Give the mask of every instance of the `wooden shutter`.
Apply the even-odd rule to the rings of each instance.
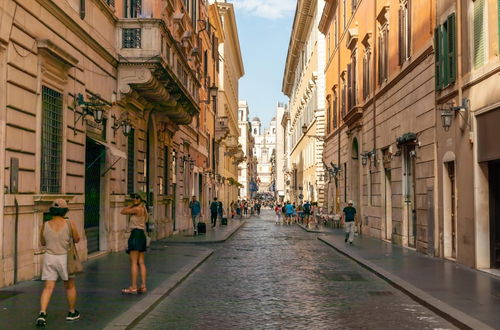
[[[410,57],[411,49],[411,42],[412,28],[411,30],[412,12],[411,7],[412,1],[408,0],[407,4],[406,17],[407,24],[406,29],[406,57],[408,58]]]
[[[398,41],[399,61],[399,65],[403,65],[405,58],[404,50],[405,51],[404,39],[405,29],[404,30],[405,25],[404,12],[404,8],[400,7],[398,13]]]
[[[440,26],[439,26],[434,29],[434,41],[435,63],[435,77],[436,89],[439,90],[442,88],[441,67],[441,56],[440,58],[441,50],[440,43],[441,35],[440,30],[441,30]]]
[[[455,82],[456,76],[456,44],[455,21],[456,17],[455,16],[455,12],[448,17],[447,22],[447,37],[446,41],[447,45],[447,55],[446,53],[447,59],[447,83],[450,84]]]
[[[333,110],[332,108],[333,114],[333,127],[336,128],[337,128],[337,124],[338,120],[337,118],[338,104],[338,100],[337,93],[335,90],[334,94],[333,105]]]
[[[382,51],[383,53],[382,44],[382,38],[383,37],[379,36],[378,41],[378,80],[379,84],[382,84]]]
[[[346,113],[346,87],[345,82],[342,87],[341,96],[341,104],[342,110],[341,108],[342,113],[342,117],[344,117]]]
[[[347,66],[347,107],[346,112],[347,112],[351,109],[352,105],[352,65],[350,62]]]
[[[353,52],[352,63],[351,67],[352,73],[352,102],[351,107],[354,107],[357,103],[357,81],[358,77],[357,72],[357,51]]]
[[[484,0],[474,0],[473,17],[473,60],[474,68],[476,69],[480,67],[484,64],[485,60],[485,42],[484,19]]]

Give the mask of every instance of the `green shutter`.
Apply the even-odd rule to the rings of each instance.
[[[447,37],[446,41],[448,50],[447,53],[447,61],[448,59],[447,68],[447,83],[450,84],[455,82],[456,76],[456,38],[455,25],[456,27],[455,20],[456,20],[455,13],[448,16],[447,23]]]
[[[480,67],[484,64],[485,60],[485,42],[484,19],[484,7],[485,3],[484,0],[474,0],[473,17],[473,60],[474,68],[476,69]]]
[[[443,87],[442,68],[442,61],[441,54],[442,50],[441,43],[441,26],[439,26],[435,28],[434,36],[435,56],[435,75],[436,89],[439,90]]]
[[[442,73],[441,76],[443,80],[443,87],[445,87],[449,85],[449,80],[448,82],[449,74],[449,67],[450,65],[448,55],[448,32],[449,28],[448,25],[448,21],[445,21],[442,26],[441,33],[441,39],[440,37],[441,45],[442,47],[440,57],[441,55],[441,69]]]

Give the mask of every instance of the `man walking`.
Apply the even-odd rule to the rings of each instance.
[[[210,203],[211,221],[212,227],[213,229],[216,225],[216,222],[218,214],[219,202],[217,201],[217,197],[214,197],[214,198],[211,204]]]
[[[197,233],[197,219],[199,216],[201,211],[201,207],[199,201],[197,201],[196,196],[192,196],[192,201],[190,202],[189,207],[191,211],[191,215],[193,226],[194,235],[198,234]]]
[[[345,242],[349,242],[350,245],[352,245],[353,241],[355,225],[356,210],[353,206],[353,201],[349,199],[348,206],[343,209],[343,221],[345,224]]]

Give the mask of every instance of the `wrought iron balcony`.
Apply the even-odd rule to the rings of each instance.
[[[156,110],[163,113],[178,124],[186,124],[191,122],[193,116],[199,112],[199,89],[201,85],[197,76],[191,69],[182,46],[174,39],[163,20],[151,18],[134,18],[130,19],[120,19],[117,24],[117,44],[119,59],[119,90],[125,96],[133,91],[137,93],[147,101],[151,103]]]

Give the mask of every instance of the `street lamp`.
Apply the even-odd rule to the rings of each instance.
[[[111,127],[113,130],[115,135],[117,129],[122,128],[122,132],[124,136],[128,136],[130,134],[132,127],[128,118],[122,119],[123,118],[117,119],[115,115],[112,115],[113,120],[113,124]]]
[[[80,93],[76,95],[75,102],[75,107],[74,111],[75,115],[73,128],[74,132],[74,135],[76,135],[76,125],[81,118],[82,122],[86,116],[91,115],[93,116],[95,123],[99,124],[103,121],[104,115],[104,107],[108,105],[108,104],[104,102],[100,99],[99,95],[96,96],[92,95],[90,96],[89,101],[84,101],[84,96]],[[82,113],[76,118],[76,106],[81,107]]]
[[[211,103],[211,99],[216,97],[217,96],[218,88],[214,83],[209,89],[209,98],[206,100],[202,100],[199,102],[209,104]]]
[[[442,126],[445,131],[448,131],[451,126],[454,117],[456,112],[462,114],[458,111],[462,110],[467,111],[469,110],[470,103],[469,99],[465,98],[462,99],[462,104],[458,106],[453,106],[453,104],[451,103],[447,103],[444,107],[440,108],[441,112],[441,118]]]
[[[301,130],[304,136],[307,137],[314,138],[320,141],[322,141],[324,140],[324,136],[314,135],[306,135],[306,134],[308,130],[308,126],[305,124],[303,124],[301,128]]]

